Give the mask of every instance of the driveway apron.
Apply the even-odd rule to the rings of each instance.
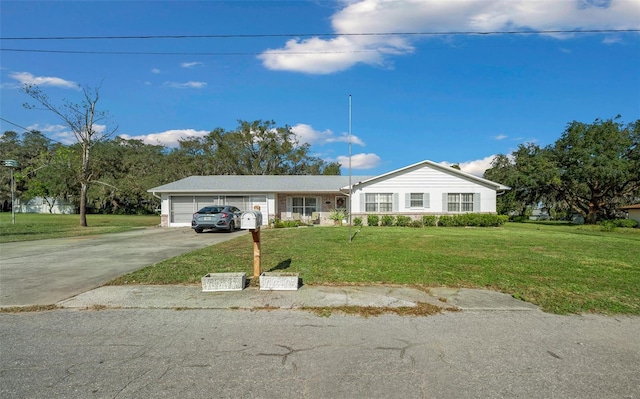
[[[0,307],[53,304],[104,284],[114,278],[169,258],[197,249],[225,241],[246,233],[244,230],[233,233],[215,232],[196,234],[189,228],[149,228],[120,233],[0,244]]]

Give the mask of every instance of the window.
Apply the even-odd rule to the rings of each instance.
[[[365,212],[391,212],[393,208],[393,194],[371,194],[367,193],[365,196]]]
[[[407,209],[423,209],[430,208],[430,193],[405,193],[405,200],[404,207]]]
[[[410,207],[413,208],[422,208],[423,206],[423,193],[411,193],[410,196]]]
[[[474,194],[470,193],[448,193],[447,196],[447,212],[474,212]]]
[[[302,216],[312,216],[312,212],[317,212],[317,197],[292,197],[292,213],[296,213]]]

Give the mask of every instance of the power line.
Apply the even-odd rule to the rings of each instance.
[[[249,38],[290,37],[320,37],[355,36],[430,36],[453,35],[510,35],[533,34],[566,34],[570,33],[574,34],[587,33],[619,33],[640,32],[640,29],[590,29],[578,30],[559,29],[555,30],[534,30],[512,31],[457,31],[435,32],[374,32],[352,33],[293,33],[271,34],[217,34],[195,35],[142,35],[120,36],[61,36],[39,37],[0,37],[0,40],[21,40],[25,41],[30,40],[137,40],[160,39],[210,39]]]
[[[334,37],[345,36],[349,37],[360,36],[454,36],[495,35],[526,35],[549,34],[584,34],[607,33],[631,33],[640,32],[640,29],[599,29],[577,30],[560,30],[553,30],[497,31],[459,31],[437,32],[401,32],[337,33],[297,33],[275,34],[220,34],[198,35],[150,35],[128,36],[62,36],[40,37],[0,37],[0,40],[30,41],[37,40],[59,40],[63,41],[76,40],[127,40],[168,39],[219,39],[242,38],[299,37]],[[379,53],[385,51],[374,49],[339,51],[280,51],[242,52],[155,52],[131,51],[66,50],[30,49],[20,48],[0,48],[0,51],[11,52],[44,53],[73,54],[133,55],[161,55],[240,56],[265,54],[280,55],[306,55],[372,53]]]
[[[0,51],[15,52],[48,53],[73,54],[95,54],[118,55],[191,55],[214,56],[218,55],[231,56],[236,55],[238,56],[268,54],[279,55],[279,54],[286,55],[294,54],[299,55],[310,54],[345,54],[358,53],[383,52],[380,50],[362,50],[340,51],[300,51],[296,52],[274,51],[267,50],[262,52],[147,52],[125,51],[101,51],[89,50],[85,51],[81,50],[55,50],[3,48]]]
[[[29,129],[20,125],[10,121],[4,118],[0,117],[0,120],[9,124],[17,127],[22,129],[26,132],[37,134],[42,137],[48,140],[64,146],[65,144],[61,142],[57,141],[46,136],[44,134],[37,130],[31,129]]]

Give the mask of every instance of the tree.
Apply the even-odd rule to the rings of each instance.
[[[100,86],[90,88],[85,86],[82,90],[84,96],[78,104],[65,99],[61,105],[56,104],[36,85],[27,84],[23,87],[24,92],[47,110],[51,111],[71,129],[79,146],[81,163],[76,175],[80,185],[80,202],[79,206],[80,220],[80,226],[87,226],[86,214],[87,206],[87,194],[90,185],[94,179],[94,171],[92,167],[91,150],[96,143],[106,140],[117,131],[117,127],[110,127],[100,124],[108,122],[109,117],[106,111],[98,111],[97,104],[100,98],[99,94]],[[33,105],[25,104],[26,108],[33,108]]]
[[[523,210],[529,205],[541,203],[550,208],[558,207],[575,212],[579,212],[584,216],[587,223],[594,223],[600,219],[614,218],[619,206],[637,201],[640,191],[640,120],[625,126],[612,119],[603,121],[597,119],[592,125],[574,121],[569,124],[560,138],[552,145],[542,148],[532,143],[521,145],[511,154],[511,158],[501,155],[494,160],[490,169],[485,172],[485,177],[502,183],[512,187],[512,206],[519,204]]]
[[[552,146],[547,147],[549,157],[557,168],[557,173],[548,182],[554,191],[575,210],[581,212],[587,223],[594,223],[599,219],[613,218],[618,207],[637,197],[640,187],[640,120],[625,126],[618,119],[601,120],[597,119],[593,124],[587,124],[575,121],[569,124],[559,140]]]
[[[547,206],[554,202],[555,194],[547,183],[555,173],[555,166],[549,159],[546,151],[534,143],[520,144],[517,149],[509,156],[499,154],[492,162],[492,167],[486,171],[484,175],[487,179],[499,182],[512,188],[511,190],[498,198],[500,202],[497,207],[501,213],[516,211],[525,216],[528,207],[542,202]]]
[[[339,168],[320,159],[309,155],[310,144],[300,144],[296,136],[291,130],[289,126],[277,127],[274,121],[265,121],[257,120],[252,122],[240,121],[237,129],[233,131],[226,131],[218,127],[203,139],[207,144],[206,148],[215,153],[216,163],[221,169],[215,174],[255,175],[293,175],[322,174],[326,171],[339,172]]]

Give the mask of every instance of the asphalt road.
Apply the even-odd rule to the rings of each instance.
[[[640,317],[558,316],[536,311],[456,312],[427,317],[384,316],[367,318],[334,314],[325,318],[299,310],[190,310],[144,309],[67,310],[0,315],[0,398],[385,398],[640,398]]]
[[[122,233],[0,244],[0,307],[53,304],[99,286],[114,278],[169,258],[200,248],[227,240],[248,232],[238,231],[230,234],[223,232],[206,232],[198,235],[189,228],[147,228]]]

